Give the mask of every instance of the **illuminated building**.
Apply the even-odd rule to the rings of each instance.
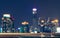
[[[30,32],[32,32],[37,33],[38,31],[37,32],[38,26],[38,21],[37,14],[37,10],[38,9],[34,8],[32,10],[33,15],[32,26],[30,28]]]
[[[29,31],[29,25],[27,24],[30,24],[26,21],[25,21],[21,23],[23,25],[18,28],[18,32],[23,33],[28,33]]]
[[[2,32],[13,32],[14,28],[14,23],[12,19],[10,14],[3,14],[2,21]]]
[[[33,8],[33,25],[34,27],[37,26],[37,9],[35,8]]]
[[[28,33],[29,31],[29,22],[25,21],[23,22],[22,23],[22,24],[24,28],[24,33]]]
[[[45,19],[40,17],[39,16],[38,23],[38,24],[40,28],[40,32],[43,32],[45,24]]]
[[[51,32],[52,26],[51,22],[50,24],[50,19],[49,17],[46,21],[46,18],[39,17],[38,24],[40,27],[40,32],[47,32],[45,33],[50,32]]]
[[[52,31],[53,32],[55,32],[59,31],[59,27],[60,29],[59,24],[59,20],[58,19],[54,19],[50,22],[55,25],[53,26]]]

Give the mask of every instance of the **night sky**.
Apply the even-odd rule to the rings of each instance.
[[[0,19],[1,19],[3,14],[6,13],[10,13],[15,19],[14,24],[15,22],[15,27],[17,27],[21,26],[21,22],[23,21],[27,21],[31,22],[32,20],[32,16],[33,16],[32,12],[32,8],[36,7],[38,9],[37,13],[38,11],[38,17],[55,17],[59,18],[60,16],[60,0],[0,0]]]

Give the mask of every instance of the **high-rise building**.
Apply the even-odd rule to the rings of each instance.
[[[2,21],[2,32],[13,32],[14,30],[14,23],[12,19],[10,14],[3,14]]]
[[[33,25],[34,27],[37,26],[37,9],[35,8],[33,8]]]
[[[34,31],[32,32],[37,33],[38,31],[37,32],[38,28],[37,30],[38,26],[38,21],[37,14],[37,10],[38,9],[34,8],[32,9],[33,17],[32,23],[33,23],[31,27],[31,31]],[[33,28],[33,29],[32,30],[32,28]],[[35,29],[36,29],[36,30],[35,31]]]

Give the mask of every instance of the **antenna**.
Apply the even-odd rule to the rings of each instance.
[[[36,0],[34,0],[34,8],[36,8]]]

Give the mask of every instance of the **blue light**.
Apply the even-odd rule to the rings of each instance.
[[[19,28],[18,28],[19,30],[21,29]]]

